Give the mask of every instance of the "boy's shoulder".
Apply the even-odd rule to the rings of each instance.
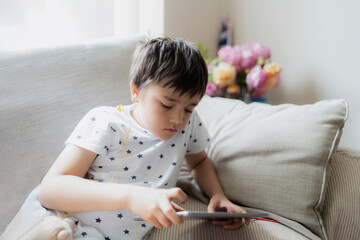
[[[99,113],[104,113],[113,114],[122,113],[130,110],[132,106],[132,105],[119,105],[115,106],[101,106],[95,107],[89,110],[89,112],[96,113],[101,112]]]
[[[118,106],[101,106],[93,108],[92,109],[88,111],[87,115],[92,118],[98,118],[107,121],[116,121],[120,119],[127,119],[129,115],[125,113],[129,112],[129,106],[124,106],[120,105]]]

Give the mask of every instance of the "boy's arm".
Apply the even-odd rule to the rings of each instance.
[[[168,189],[153,189],[146,187],[123,184],[111,183],[102,183],[83,178],[93,162],[97,154],[83,148],[70,144],[68,144],[45,176],[40,186],[39,196],[39,200],[42,205],[48,208],[68,212],[99,211],[104,211],[122,209],[126,209],[148,221],[157,227],[166,227],[171,225],[171,223],[181,223],[182,219],[176,215],[177,206],[172,204],[171,199],[176,198],[183,202],[186,200],[186,194],[178,188]],[[146,200],[142,196],[147,196]]]
[[[211,198],[216,195],[224,195],[224,193],[214,167],[211,161],[207,156],[206,151],[201,152],[196,154],[186,155],[186,162],[187,166],[191,172],[192,175],[197,183],[208,197]]]
[[[241,212],[246,213],[246,210],[232,203],[225,195],[222,188],[215,169],[211,161],[207,156],[206,151],[201,152],[196,154],[186,155],[186,163],[191,173],[195,180],[206,195],[210,198],[210,202],[208,208],[209,212],[226,210],[228,212]],[[213,224],[223,226],[227,229],[234,230],[242,226],[242,221],[239,219],[235,219],[235,221],[213,221]],[[250,224],[250,219],[245,219],[246,226]]]

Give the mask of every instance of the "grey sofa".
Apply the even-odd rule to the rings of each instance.
[[[235,231],[227,231],[201,220],[193,220],[165,229],[154,229],[151,239],[358,239],[360,235],[360,153],[337,146],[348,114],[347,104],[342,100],[330,100],[303,106],[285,104],[277,106],[266,104],[248,104],[235,100],[205,97],[197,109],[207,126],[213,141],[207,152],[214,162],[226,194],[234,201],[252,210],[260,209],[269,213],[270,218],[278,221],[253,220],[250,225]],[[102,105],[130,104],[128,76],[132,52],[141,36],[127,39],[111,39],[66,46],[22,52],[0,52],[0,195],[0,235],[4,232],[31,190],[37,186],[64,146],[64,142],[83,115],[91,108]],[[206,210],[206,198],[191,177],[187,170],[183,167],[178,184],[191,196],[183,207],[190,210]]]

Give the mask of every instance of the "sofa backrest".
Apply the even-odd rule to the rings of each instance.
[[[96,106],[126,104],[131,103],[128,78],[132,54],[137,44],[143,38],[138,36],[126,39],[110,39],[48,49],[41,49],[25,52],[0,52],[0,185],[0,235],[13,217],[32,189],[39,184],[49,168],[64,147],[64,142],[79,121],[87,111]]]

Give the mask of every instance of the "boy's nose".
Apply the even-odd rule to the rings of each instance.
[[[181,124],[183,119],[183,113],[181,112],[174,112],[171,117],[170,121],[173,123],[177,124]]]

